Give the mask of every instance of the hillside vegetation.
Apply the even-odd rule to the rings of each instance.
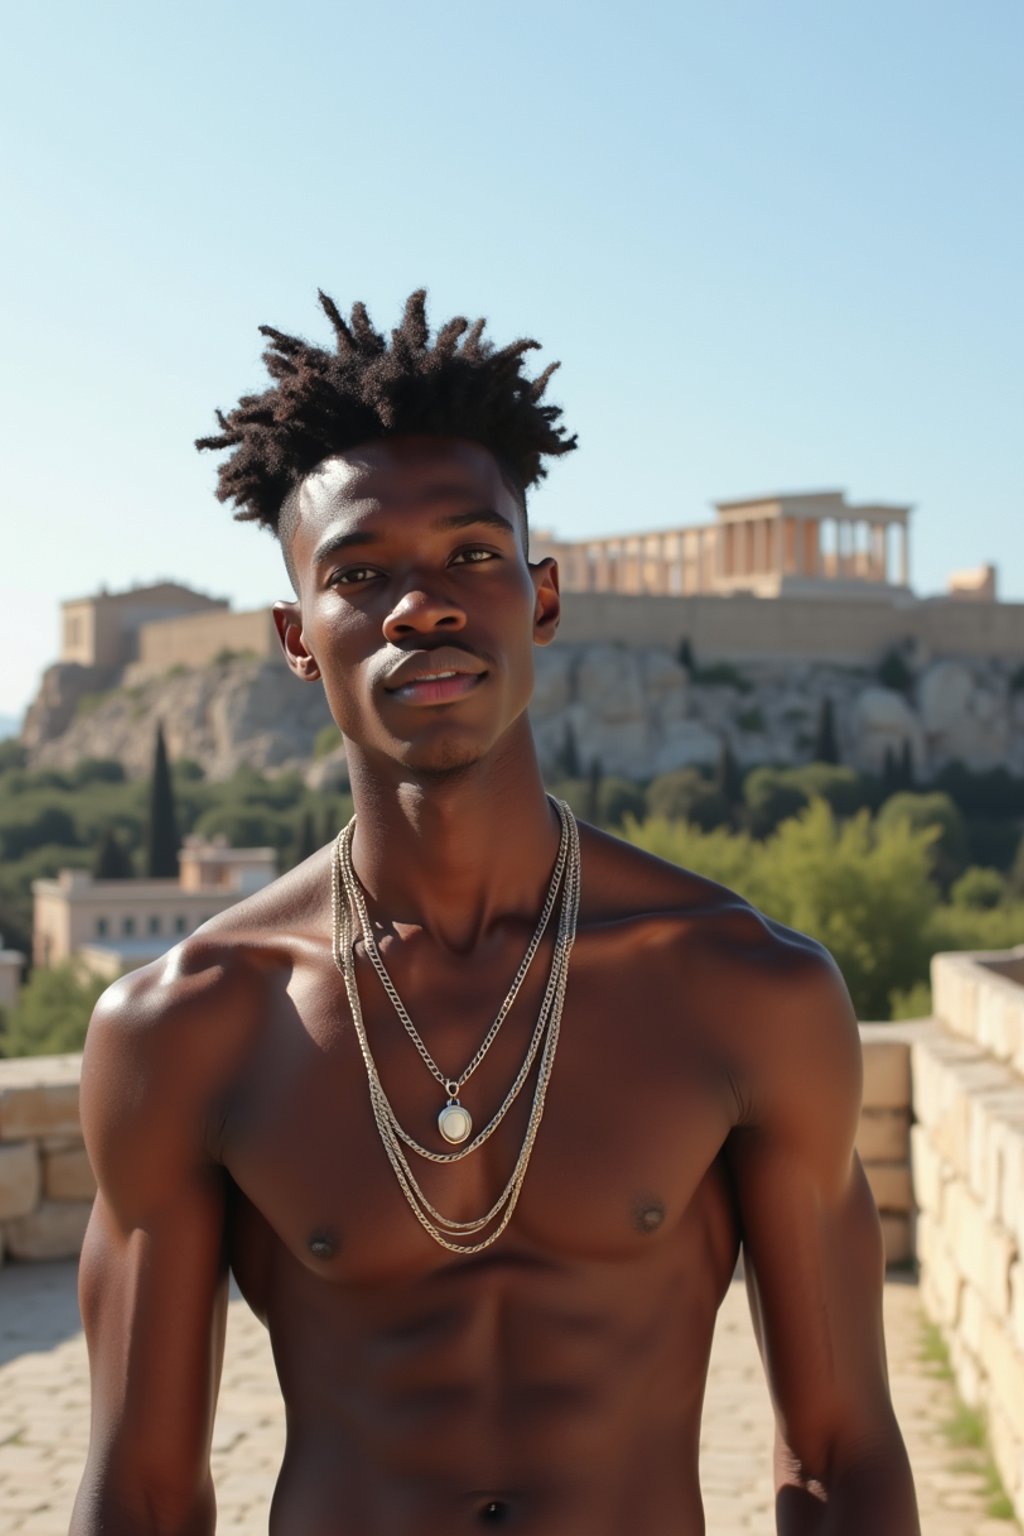
[[[1024,782],[999,769],[978,775],[954,765],[926,788],[904,787],[830,763],[740,771],[726,751],[715,770],[681,769],[644,783],[602,774],[596,762],[586,777],[554,778],[548,787],[568,800],[578,815],[658,855],[730,887],[775,919],[818,938],[836,956],[861,1019],[886,1019],[928,1012],[928,960],[937,949],[1000,948],[1024,941]],[[31,952],[31,881],[69,866],[96,869],[100,851],[110,874],[112,833],[124,873],[143,873],[149,788],[145,781],[127,781],[120,763],[88,759],[70,771],[26,770],[16,744],[0,743],[0,931],[7,946]],[[272,846],[282,871],[329,840],[352,812],[347,794],[309,792],[298,773],[269,778],[250,768],[211,784],[195,763],[178,762],[171,769],[179,833],[223,834],[232,846]],[[69,969],[31,975],[17,1008],[0,1021],[0,1054],[30,1054],[78,1048],[98,989],[94,980]]]

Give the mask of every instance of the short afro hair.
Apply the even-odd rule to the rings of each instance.
[[[390,341],[373,327],[363,303],[355,303],[348,322],[322,290],[318,298],[335,331],[336,347],[333,353],[264,325],[259,329],[270,341],[262,357],[274,384],[261,394],[243,396],[229,413],[216,412],[221,434],[196,440],[197,449],[234,450],[218,469],[217,498],[235,503],[237,519],[255,521],[281,537],[281,509],[296,486],[325,459],[364,443],[389,437],[421,434],[468,439],[489,449],[525,511],[525,491],[546,476],[544,457],[566,454],[578,443],[559,423],[561,408],[541,401],[556,362],[532,380],[523,375],[524,355],[540,343],[523,338],[499,349],[482,337],[486,321],[453,317],[431,337],[426,318],[426,290],[417,290],[407,300],[400,325],[391,332]]]

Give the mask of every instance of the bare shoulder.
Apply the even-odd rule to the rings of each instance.
[[[156,961],[119,979],[101,995],[88,1029],[82,1067],[82,1126],[99,1176],[143,1145],[175,1143],[187,1135],[199,1158],[207,1154],[216,1139],[212,1129],[218,1108],[244,1064],[257,1033],[271,1020],[277,984],[290,973],[305,946],[323,942],[323,885],[316,855],[297,870],[217,916]],[[313,913],[318,891],[321,907],[319,925]]]
[[[736,1066],[746,1118],[789,1117],[795,1100],[804,1101],[810,1073],[818,1086],[816,1101],[836,1106],[859,1101],[861,1085],[860,1039],[856,1017],[843,976],[828,949],[814,938],[773,919],[729,887],[672,864],[589,826],[585,831],[583,888],[589,909],[598,923],[629,914],[642,918],[690,996],[698,985],[710,1026]]]

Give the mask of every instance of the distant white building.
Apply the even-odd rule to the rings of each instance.
[[[209,919],[270,882],[276,876],[276,851],[271,848],[233,849],[221,837],[208,841],[188,836],[179,854],[179,879],[142,879],[96,880],[87,871],[63,869],[56,878],[34,880],[33,961],[37,966],[54,967],[76,956],[95,974],[113,978],[154,960]]]

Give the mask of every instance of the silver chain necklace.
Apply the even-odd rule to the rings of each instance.
[[[565,866],[569,842],[568,827],[565,817],[560,812],[561,830],[559,850],[540,918],[519,968],[492,1024],[475,1054],[457,1077],[448,1077],[438,1066],[408,1013],[390,977],[376,944],[362,887],[352,865],[351,848],[355,822],[354,816],[339,838],[342,877],[346,896],[358,915],[366,952],[406,1031],[427,1068],[446,1094],[447,1100],[437,1117],[439,1131],[448,1144],[459,1145],[466,1141],[472,1130],[472,1117],[460,1100],[461,1091],[485,1058],[515,1000],[528,972],[549,921]]]
[[[498,1112],[470,1144],[450,1153],[438,1153],[419,1144],[400,1124],[381,1083],[363,1022],[354,967],[354,901],[342,901],[343,847],[350,845],[352,822],[340,833],[335,845],[332,872],[333,956],[344,980],[353,1021],[367,1073],[372,1111],[388,1159],[413,1215],[436,1243],[454,1253],[474,1254],[490,1246],[506,1229],[518,1200],[541,1121],[556,1050],[565,995],[569,960],[575,937],[580,893],[580,859],[578,829],[569,806],[555,799],[568,849],[560,915],[550,975],[536,1026],[522,1066]],[[430,1162],[447,1163],[460,1160],[487,1140],[504,1118],[526,1080],[545,1033],[533,1102],[523,1142],[511,1175],[497,1200],[483,1216],[464,1222],[448,1218],[430,1203],[414,1176],[402,1143]],[[494,1222],[498,1223],[487,1237],[472,1243],[450,1240],[475,1235]]]

